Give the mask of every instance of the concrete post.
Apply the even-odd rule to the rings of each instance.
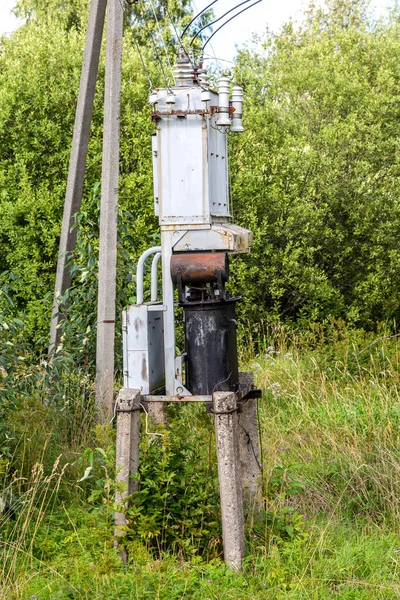
[[[140,391],[131,389],[123,388],[118,395],[116,403],[117,422],[116,455],[116,476],[117,488],[115,501],[118,506],[126,506],[126,498],[132,495],[138,488],[138,482],[131,476],[138,472],[139,464],[140,420]],[[121,537],[125,535],[123,526],[127,524],[127,520],[124,512],[115,512],[115,537]],[[126,562],[128,558],[124,549],[121,553],[122,560]],[[123,489],[118,489],[118,484],[122,485]],[[118,540],[115,546],[119,546]]]
[[[64,294],[71,284],[70,272],[66,268],[66,263],[70,254],[75,249],[77,230],[71,231],[74,221],[74,214],[80,211],[83,188],[84,177],[95,91],[107,0],[91,0],[90,9],[77,105],[70,158],[61,234],[59,248],[50,334],[49,352],[57,342],[59,337],[59,331],[57,327],[59,319],[56,315],[58,311],[58,296]]]
[[[225,561],[233,570],[241,570],[244,549],[244,527],[242,489],[239,456],[237,402],[236,394],[231,392],[214,392],[213,397],[213,410],[215,417],[216,440],[221,507],[224,554]]]
[[[260,502],[262,498],[262,483],[261,478],[262,474],[257,409],[257,399],[251,398],[243,401],[243,405],[242,412],[238,415],[239,433],[240,460],[244,497],[244,501],[249,507],[254,506]],[[253,373],[249,372],[239,374],[240,385],[249,389],[254,385],[254,378]]]
[[[151,401],[147,403],[148,415],[155,426],[162,425],[167,425],[167,421],[165,408],[164,403],[160,402],[151,402]]]
[[[122,64],[123,6],[120,0],[108,0],[106,46],[106,61],[102,174],[100,220],[99,267],[98,282],[97,344],[96,353],[96,402],[106,416],[110,415],[113,399],[114,365],[115,309],[116,287],[117,237],[118,192],[119,168],[120,112],[121,72]]]

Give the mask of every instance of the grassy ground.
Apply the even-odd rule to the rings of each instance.
[[[18,420],[13,416],[16,432],[25,443],[19,445],[12,462],[4,460],[2,469],[9,471],[23,456],[24,472],[14,471],[13,493],[22,500],[15,515],[2,514],[1,527],[0,598],[77,599],[105,600],[141,598],[206,600],[211,599],[375,599],[400,598],[400,528],[399,521],[400,471],[399,467],[400,403],[399,393],[400,355],[397,339],[383,335],[373,338],[337,327],[312,329],[307,335],[297,336],[284,330],[270,333],[257,352],[250,346],[242,364],[252,369],[264,394],[259,409],[263,457],[265,510],[257,517],[248,517],[247,552],[243,573],[235,574],[226,569],[221,560],[220,532],[215,495],[215,463],[211,422],[195,407],[188,407],[171,416],[173,427],[161,432],[159,439],[147,435],[142,449],[144,458],[143,495],[132,513],[129,537],[130,565],[122,566],[112,545],[111,526],[113,487],[113,434],[97,428],[95,436],[84,440],[92,449],[83,450],[82,436],[60,435],[60,421],[34,403],[21,409]],[[172,517],[158,507],[171,504]],[[53,457],[62,445],[63,455],[57,463]],[[79,430],[80,418],[73,426]],[[153,489],[150,480],[157,479]]]

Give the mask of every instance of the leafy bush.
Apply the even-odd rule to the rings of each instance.
[[[288,23],[276,37],[269,33],[249,50],[241,51],[236,76],[246,83],[246,100],[244,113],[245,133],[231,140],[231,167],[235,217],[254,233],[254,248],[249,256],[234,262],[232,288],[241,292],[244,300],[242,311],[249,320],[289,318],[299,321],[320,321],[330,316],[341,317],[351,324],[372,328],[377,321],[399,317],[398,295],[400,270],[397,242],[400,232],[400,207],[398,189],[400,170],[398,143],[400,128],[397,112],[400,90],[398,63],[400,54],[399,15],[395,9],[386,20],[376,24],[371,21],[366,5],[362,0],[334,0],[322,8],[310,7],[306,21],[298,27]]]
[[[171,423],[170,429],[158,429],[154,434],[142,434],[141,451],[141,459],[138,477],[139,491],[133,495],[131,505],[128,510],[129,522],[128,534],[148,544],[148,547],[160,556],[167,551],[176,553],[186,559],[196,554],[209,559],[221,553],[221,533],[218,482],[214,455],[211,451],[213,439],[213,433],[208,417],[194,406],[186,408],[179,406]]]

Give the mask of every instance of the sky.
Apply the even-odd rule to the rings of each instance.
[[[290,19],[297,21],[301,21],[304,10],[308,4],[308,0],[261,0],[254,8],[250,8],[228,24],[219,32],[215,35],[207,51],[221,59],[231,61],[236,53],[236,46],[242,47],[250,39],[253,32],[258,33],[264,32],[267,27],[275,32],[279,30],[282,25]],[[15,4],[15,0],[0,0],[0,33],[9,33],[18,27],[18,22],[11,12]],[[233,6],[244,0],[219,0],[213,7],[215,18],[220,17]],[[372,0],[371,5],[376,17],[382,15],[389,6],[393,5],[394,0]],[[194,11],[199,12],[209,4],[211,0],[192,0]],[[215,24],[214,31],[224,20],[223,18],[220,23]],[[251,6],[255,0],[250,0],[247,5]],[[247,4],[244,4],[239,10],[245,8]],[[236,13],[232,12],[230,16]]]
[[[255,8],[250,8],[229,23],[215,35],[210,43],[217,57],[232,60],[236,52],[236,46],[240,47],[251,39],[252,33],[264,33],[267,27],[276,33],[290,18],[294,21],[301,21],[309,0],[263,0],[253,7]],[[216,18],[220,17],[233,6],[238,4],[244,0],[220,0],[212,7]],[[371,0],[371,7],[377,17],[384,13],[388,6],[392,6],[395,0]],[[208,5],[211,0],[192,0],[193,5],[199,12]],[[215,24],[214,31],[224,20],[223,18],[220,23]],[[252,0],[247,4],[251,7],[255,0]],[[238,11],[243,9],[248,5],[244,4]],[[233,11],[227,18],[236,13]]]

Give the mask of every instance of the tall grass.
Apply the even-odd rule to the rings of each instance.
[[[120,564],[112,541],[110,485],[107,462],[113,458],[109,433],[99,428],[93,433],[94,417],[79,387],[71,388],[66,407],[54,410],[47,405],[26,402],[11,418],[9,431],[19,439],[11,463],[13,472],[4,477],[3,499],[10,492],[18,499],[13,516],[5,511],[0,522],[1,543],[0,598],[88,599],[152,598],[171,600],[189,597],[194,600],[221,599],[383,599],[400,597],[399,569],[400,543],[399,507],[400,487],[400,404],[399,391],[400,343],[396,335],[382,328],[375,336],[333,322],[323,327],[316,325],[304,334],[281,326],[263,329],[249,341],[241,360],[244,370],[254,370],[256,382],[264,391],[259,410],[264,467],[266,514],[248,524],[244,574],[236,575],[226,570],[219,558],[206,561],[196,554],[186,560],[167,548],[156,559],[150,544],[132,527],[129,541],[131,561],[127,569]],[[178,455],[167,431],[158,450],[148,439],[150,454],[145,473],[157,478],[161,472],[171,502],[182,509],[187,519],[184,498],[195,507],[197,490],[185,482],[185,498],[178,494],[186,470],[177,463],[185,458],[185,442],[180,443]],[[215,460],[206,418],[196,413],[201,407],[180,407],[169,425],[185,433],[193,464],[206,465]],[[79,482],[86,468],[97,452],[99,459],[89,479]],[[189,522],[176,523],[164,509],[170,527],[189,531]],[[163,496],[162,481],[152,481],[149,490]],[[209,531],[206,514],[201,516],[201,531]],[[39,421],[44,425],[38,433],[35,423]],[[143,511],[144,518],[153,516]]]
[[[2,490],[2,515],[0,519],[0,528],[2,535],[0,541],[1,562],[0,567],[0,598],[12,598],[17,594],[21,576],[25,584],[27,575],[35,567],[38,561],[34,554],[34,550],[37,534],[46,516],[50,514],[57,500],[60,484],[63,478],[67,465],[60,468],[60,456],[54,464],[50,473],[45,476],[43,464],[39,463],[34,465],[29,479],[14,476],[8,486]]]
[[[400,434],[400,412],[399,377],[400,341],[383,336],[360,347],[359,340],[352,338],[350,331],[342,335],[317,345],[301,338],[291,340],[291,344],[273,343],[251,363],[258,385],[264,389],[264,398],[261,409],[262,428],[265,451],[264,459],[267,473],[278,464],[301,463],[307,492],[304,498],[304,506],[310,514],[343,512],[352,517],[367,517],[374,522],[390,521],[396,527],[399,520],[400,468],[399,440]]]

